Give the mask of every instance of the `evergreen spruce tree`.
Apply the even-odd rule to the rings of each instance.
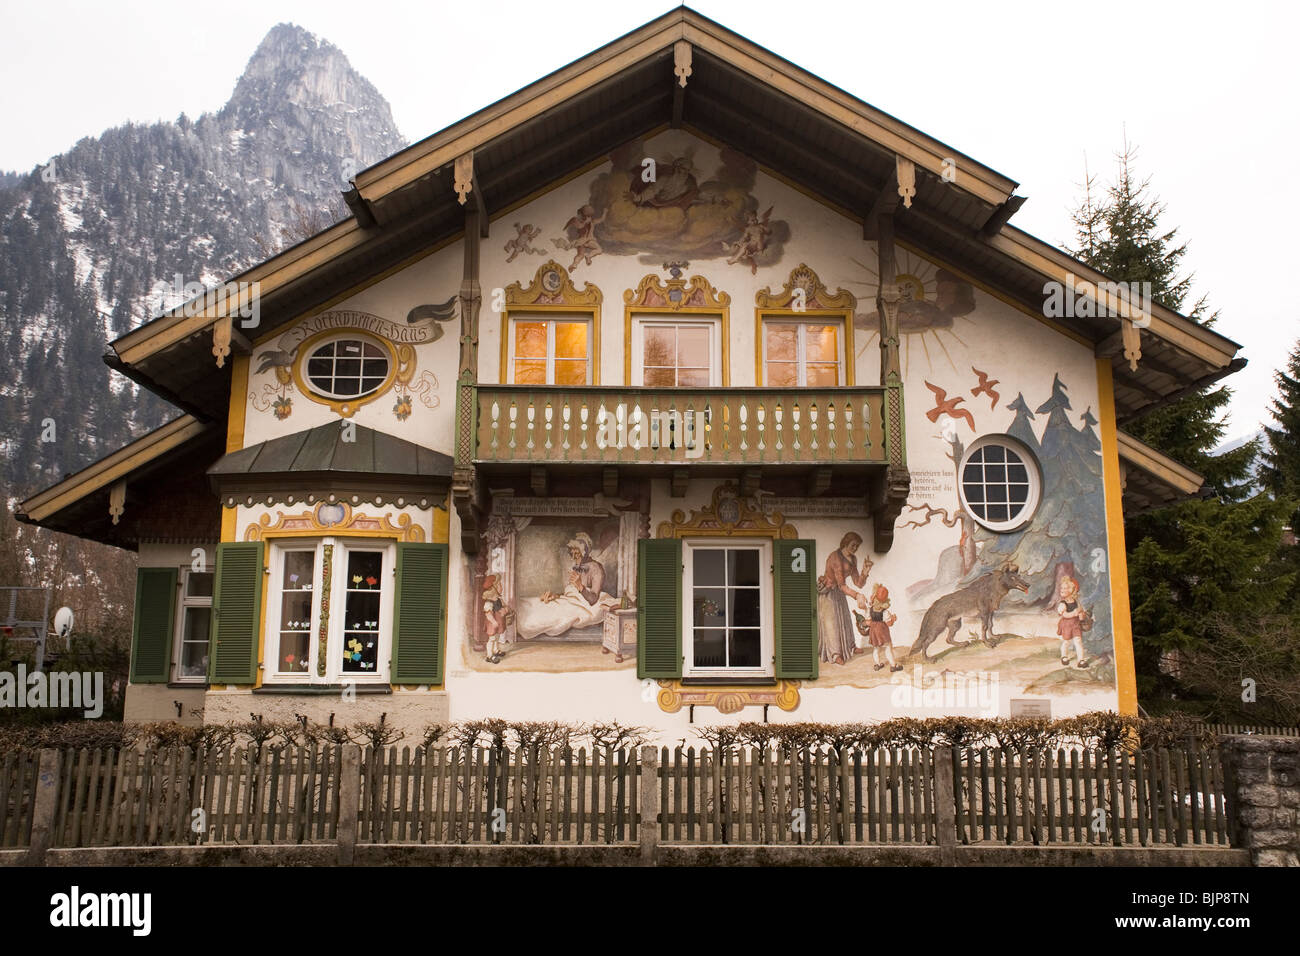
[[[1142,697],[1178,695],[1177,680],[1161,672],[1160,661],[1165,651],[1197,649],[1213,640],[1214,619],[1286,613],[1295,577],[1278,555],[1281,526],[1288,510],[1267,494],[1250,494],[1250,467],[1260,451],[1258,440],[1218,456],[1211,454],[1224,438],[1229,390],[1225,385],[1212,385],[1125,424],[1125,431],[1204,475],[1210,497],[1127,518],[1125,525],[1139,691]],[[1171,309],[1184,312],[1193,276],[1181,272],[1188,245],[1165,222],[1166,207],[1151,195],[1149,180],[1137,178],[1134,169],[1136,154],[1126,141],[1119,159],[1118,177],[1101,201],[1094,200],[1094,181],[1086,177],[1085,197],[1074,216],[1078,258],[1116,282],[1150,282],[1154,301]],[[1201,298],[1184,313],[1207,327],[1217,319]]]
[[[1265,484],[1277,497],[1295,502],[1300,500],[1300,340],[1291,352],[1286,366],[1274,374],[1279,393],[1272,402],[1272,417],[1277,427],[1264,427],[1268,445],[1263,452],[1263,464],[1261,475]],[[1299,531],[1300,513],[1292,513],[1292,528]]]

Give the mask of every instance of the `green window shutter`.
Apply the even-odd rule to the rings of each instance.
[[[133,635],[130,660],[130,682],[135,683],[165,683],[169,677],[174,628],[178,573],[176,568],[142,568],[137,571]]]
[[[213,608],[212,643],[210,655],[209,682],[217,684],[247,685],[256,683],[260,634],[264,547],[261,542],[219,543],[217,555]]]
[[[682,677],[682,545],[680,539],[663,538],[638,540],[638,601],[637,674],[639,678],[669,679]]]
[[[792,679],[815,679],[818,675],[819,651],[816,612],[816,566],[815,541],[809,539],[775,540],[774,584],[775,598],[775,639],[776,677]]]
[[[392,684],[441,684],[443,680],[443,647],[445,640],[445,621],[449,552],[448,544],[397,544],[395,604],[392,647]]]

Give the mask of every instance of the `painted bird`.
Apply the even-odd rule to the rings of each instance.
[[[995,410],[998,401],[1000,397],[998,392],[994,390],[993,386],[999,384],[999,380],[990,380],[988,374],[973,367],[972,370],[978,377],[978,386],[970,390],[973,397],[982,394],[987,394],[991,399],[991,410]]]
[[[954,419],[964,419],[974,433],[976,429],[971,411],[964,409],[957,409],[957,404],[965,400],[961,395],[948,400],[945,390],[925,381],[925,385],[934,393],[936,400],[936,407],[926,412],[927,418],[932,422],[936,422],[940,416],[945,414]]]
[[[258,358],[261,363],[257,369],[255,374],[262,374],[274,367],[288,367],[293,364],[295,355],[298,349],[297,344],[290,351],[278,350],[270,350],[259,354]]]

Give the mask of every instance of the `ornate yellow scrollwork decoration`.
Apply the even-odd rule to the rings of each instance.
[[[722,714],[737,713],[747,706],[775,706],[786,713],[795,710],[800,702],[800,681],[783,679],[768,687],[707,686],[697,685],[685,686],[678,680],[658,680],[660,688],[656,700],[661,709],[668,713],[676,713],[686,706],[713,706]]]
[[[682,510],[674,510],[670,521],[660,522],[657,537],[664,538],[702,536],[743,536],[776,538],[789,540],[799,538],[795,525],[788,524],[781,513],[765,511],[755,499],[741,496],[735,483],[724,483],[715,488],[711,505],[692,511],[689,519]]]
[[[856,300],[852,293],[842,289],[833,294],[829,292],[814,270],[802,262],[791,272],[780,293],[772,293],[770,286],[756,293],[756,306],[761,309],[832,310],[853,310],[856,306]]]

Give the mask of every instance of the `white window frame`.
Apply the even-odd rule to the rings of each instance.
[[[313,394],[332,401],[357,401],[374,395],[382,390],[385,382],[391,381],[394,374],[394,358],[390,349],[386,348],[384,343],[361,332],[344,330],[332,335],[328,336],[312,344],[311,351],[302,356],[300,369],[302,382],[308,387]],[[373,389],[354,395],[343,395],[323,390],[309,375],[309,365],[315,353],[326,347],[342,341],[357,341],[377,348],[386,364],[386,370],[380,384]],[[338,377],[332,374],[332,380]],[[333,361],[337,362],[337,355]]]
[[[692,316],[677,317],[664,314],[632,314],[631,372],[632,377],[631,386],[644,388],[644,332],[647,327],[674,327],[693,326],[708,328],[710,335],[710,347],[709,388],[721,387],[721,316]]]
[[[837,330],[837,377],[836,388],[846,385],[846,324],[841,314],[820,316],[814,314],[806,317],[774,316],[761,316],[760,331],[761,366],[764,386],[768,386],[767,329],[769,325],[792,325],[798,327],[796,354],[797,387],[807,387],[806,327],[810,325],[835,326]]]
[[[775,677],[774,583],[772,541],[766,538],[692,538],[683,540],[683,677]],[[760,660],[764,663],[757,667],[696,667],[694,661],[695,643],[693,613],[694,609],[693,552],[698,549],[708,550],[717,548],[740,549],[754,549],[759,551],[760,629]]]
[[[593,366],[598,357],[594,355],[594,332],[592,315],[585,313],[548,313],[544,314],[528,313],[508,314],[507,331],[507,384],[515,384],[515,339],[514,330],[516,322],[545,322],[547,327],[546,386],[555,386],[555,367],[556,357],[555,328],[557,322],[581,322],[587,326],[587,342],[586,379],[584,384],[590,386],[593,382]]]
[[[187,608],[209,608],[208,656],[211,662],[212,617],[210,611],[215,595],[215,569],[197,572],[187,565],[179,569],[179,583],[174,632],[174,641],[171,665],[171,678],[173,683],[203,685],[208,683],[207,672],[200,676],[182,676],[181,669],[183,661],[185,617]],[[191,597],[187,594],[190,575],[203,572],[212,576],[214,588],[214,595],[206,597]]]
[[[266,628],[264,633],[263,684],[390,684],[392,634],[396,581],[395,571],[396,547],[394,540],[328,536],[320,538],[270,540],[269,545]],[[346,629],[345,618],[347,557],[350,550],[382,552],[380,620],[375,672],[344,672],[342,668],[343,634]],[[277,669],[280,659],[281,585],[285,552],[313,550],[315,557],[310,638],[311,664],[305,672],[281,673]],[[318,675],[316,667],[321,600],[328,588],[330,597],[330,616],[326,650],[326,672],[323,678]],[[334,547],[331,559],[331,581],[325,583],[321,578],[324,547],[328,544]]]
[[[1041,466],[1037,457],[1025,444],[1006,434],[990,434],[978,437],[964,452],[957,471],[957,488],[961,506],[978,525],[997,533],[1011,533],[1022,529],[1032,521],[1041,501],[1043,480]],[[1028,477],[1029,490],[1024,508],[1015,518],[1005,521],[993,521],[982,518],[975,512],[967,499],[964,477],[966,466],[974,454],[981,449],[994,445],[1006,448],[1014,452],[1025,464]]]

